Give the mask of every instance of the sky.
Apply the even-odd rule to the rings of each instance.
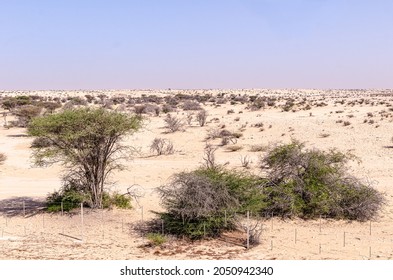
[[[0,90],[34,90],[125,89],[168,89],[273,88],[329,88],[333,89],[374,88],[393,88],[393,1],[385,0],[172,0],[0,0]]]

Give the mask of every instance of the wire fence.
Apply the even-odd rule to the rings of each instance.
[[[301,259],[303,255],[311,255],[318,259],[337,259],[338,257],[346,259],[393,259],[393,236],[388,219],[393,220],[389,213],[385,213],[384,221],[352,222],[334,221],[321,217],[317,220],[302,222],[298,220],[282,219],[267,217],[257,217],[250,212],[237,214],[239,231],[225,233],[221,238],[225,243],[253,250],[255,241],[259,240],[259,244],[254,248],[261,248],[263,252],[286,259]],[[148,241],[145,231],[137,230],[136,225],[140,225],[152,219],[151,213],[147,213],[142,205],[131,210],[121,211],[101,209],[97,210],[86,208],[81,204],[69,205],[59,204],[60,211],[50,214],[42,203],[28,201],[19,201],[10,203],[0,203],[0,241],[7,241],[24,240],[24,242],[34,242],[43,237],[48,241],[58,242],[65,239],[75,242],[85,243],[104,242],[105,240],[115,242],[117,238],[127,238],[131,236],[137,240],[136,246],[144,244]],[[162,219],[159,233],[167,235],[165,223]],[[223,219],[228,218],[229,214],[223,213]],[[69,208],[74,208],[68,212]]]

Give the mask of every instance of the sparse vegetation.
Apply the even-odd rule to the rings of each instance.
[[[171,115],[172,114],[167,114],[164,120],[165,124],[166,124],[165,127],[166,128],[172,133],[179,131],[184,129],[184,125],[185,125],[183,121],[176,117]]]
[[[356,220],[364,221],[375,217],[382,205],[384,200],[382,194],[348,173],[346,163],[354,157],[334,150],[326,152],[318,150],[306,150],[303,144],[295,140],[289,144],[277,146],[268,151],[261,161],[261,168],[268,170],[268,182],[264,187],[266,207],[263,212],[283,216],[299,216],[305,218],[315,218],[321,215],[332,218]]]
[[[153,152],[157,155],[167,155],[172,154],[174,153],[174,149],[173,144],[169,139],[161,138],[155,138],[150,146],[150,150]]]
[[[68,173],[68,181],[73,183],[73,190],[83,190],[83,194],[88,194],[89,205],[94,208],[102,208],[104,189],[108,177],[113,171],[123,168],[119,161],[124,156],[126,151],[131,152],[129,148],[121,144],[121,140],[125,134],[133,132],[137,130],[141,127],[141,118],[134,116],[130,116],[116,112],[110,112],[103,109],[96,109],[82,108],[46,116],[33,119],[28,128],[29,135],[48,140],[51,145],[39,146],[34,148],[34,155],[35,163],[39,166],[49,165],[56,162],[60,162],[64,164]]]

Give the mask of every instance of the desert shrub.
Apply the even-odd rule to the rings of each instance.
[[[203,109],[199,111],[196,117],[197,120],[200,126],[203,127],[206,123],[207,118],[208,114],[206,110]]]
[[[262,196],[259,179],[249,174],[232,171],[228,171],[221,168],[201,168],[194,171],[175,174],[170,182],[166,185],[159,187],[158,191],[161,197],[161,202],[167,212],[157,213],[164,222],[166,231],[171,234],[179,236],[185,236],[192,239],[198,239],[206,236],[211,237],[218,236],[222,231],[235,228],[235,212],[240,212],[248,210],[260,210],[262,206]]]
[[[352,124],[348,121],[344,121],[343,125],[346,126],[348,126]]]
[[[167,240],[167,239],[164,235],[157,233],[148,233],[146,237],[148,239],[152,246],[160,246],[166,242]]]
[[[80,207],[82,202],[84,206],[89,207],[89,194],[85,192],[78,186],[78,182],[70,180],[65,182],[59,191],[48,194],[46,201],[47,211],[52,212],[57,212],[61,211],[61,207],[63,207],[63,211],[67,212]],[[117,192],[110,193],[106,191],[103,193],[102,204],[102,208],[110,208],[115,207],[123,209],[131,209],[131,198],[127,195],[123,195]]]
[[[173,144],[169,139],[159,138],[155,138],[150,146],[150,150],[158,155],[164,155],[173,154],[174,152]]]
[[[256,145],[251,145],[250,149],[248,150],[251,152],[262,152],[267,150],[268,148],[267,146],[259,144],[254,144]]]
[[[183,129],[185,124],[184,123],[183,121],[176,117],[171,115],[172,114],[167,114],[165,118],[164,117],[165,127],[166,128],[172,133]]]
[[[243,147],[239,145],[229,145],[231,146],[227,146],[226,149],[228,152],[233,152],[241,150]]]
[[[200,110],[202,109],[199,103],[195,101],[190,100],[186,100],[183,104],[182,108],[186,111],[187,110]]]
[[[56,192],[51,193],[46,197],[46,201],[47,211],[52,212],[60,212],[63,206],[63,211],[69,211],[76,208],[80,207],[80,204],[88,201],[88,194],[83,192],[78,186],[77,182],[70,180],[66,180],[63,184],[59,191],[54,191]]]
[[[171,106],[173,105],[168,104],[163,104],[162,107],[162,112],[166,114],[167,113],[173,112],[175,109],[175,108]]]
[[[33,118],[39,116],[42,110],[42,107],[40,107],[32,105],[25,105],[18,107],[15,113],[15,114],[17,117],[17,122],[16,124],[21,127],[26,127],[30,122]]]
[[[57,109],[62,107],[61,103],[55,102],[41,102],[39,105],[41,106],[51,113],[52,113]]]
[[[131,198],[129,195],[121,194],[117,192],[109,193],[111,192],[104,192],[103,197],[103,208],[112,208],[114,207],[122,209],[131,209],[132,207],[131,202]]]
[[[346,219],[363,221],[375,216],[383,203],[383,196],[369,185],[363,184],[360,180],[349,174],[346,165],[348,161],[355,158],[351,155],[332,150],[326,152],[318,150],[306,150],[303,143],[294,140],[289,144],[277,146],[269,150],[261,161],[261,168],[267,170],[268,183],[264,187],[266,208],[262,211],[266,214],[271,214],[283,216],[298,216],[304,218],[315,218],[321,215],[332,218]]]
[[[32,141],[31,148],[43,148],[50,147],[52,145],[52,141],[47,138],[43,137],[37,137]]]

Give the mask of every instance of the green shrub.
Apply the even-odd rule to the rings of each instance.
[[[217,167],[215,168],[201,168],[191,172],[184,172],[174,175],[170,183],[159,188],[158,190],[162,200],[162,204],[167,211],[163,213],[158,213],[160,217],[164,222],[166,231],[174,235],[183,236],[193,239],[218,236],[223,230],[235,229],[235,213],[244,212],[248,210],[255,211],[260,211],[263,207],[262,193],[260,186],[262,182],[260,179],[247,173],[226,170],[222,168]]]
[[[147,235],[147,239],[149,240],[152,245],[156,246],[160,246],[166,242],[167,240],[167,239],[164,235],[157,233],[148,233]]]
[[[384,200],[382,194],[348,173],[347,161],[355,159],[352,155],[346,154],[333,150],[326,152],[314,149],[310,150],[304,149],[304,144],[294,140],[291,144],[277,146],[271,149],[261,161],[261,167],[268,170],[268,183],[265,184],[264,189],[266,207],[261,214],[285,216],[298,216],[304,218],[315,218],[321,215],[332,218],[356,220],[362,221],[374,217],[382,205]]]
[[[80,207],[81,203],[84,203],[89,200],[87,195],[79,191],[73,184],[67,184],[61,188],[60,191],[56,191],[48,195],[46,199],[47,212],[58,212],[62,210],[67,212],[73,209]]]

